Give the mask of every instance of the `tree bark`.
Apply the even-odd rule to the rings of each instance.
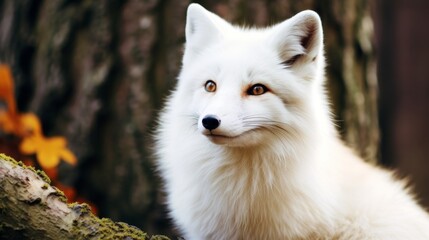
[[[46,136],[61,135],[68,139],[70,149],[77,155],[79,162],[77,169],[61,165],[60,172],[61,181],[76,188],[83,195],[97,205],[100,215],[141,227],[150,232],[173,234],[162,203],[161,185],[153,170],[154,166],[151,156],[152,129],[163,99],[174,85],[179,71],[184,40],[185,14],[189,0],[126,0],[72,1],[66,0],[44,1],[14,0],[0,0],[0,62],[11,66],[15,77],[18,105],[21,112],[35,112],[41,119]],[[371,37],[372,29],[367,0],[319,0],[202,0],[196,2],[234,23],[252,26],[264,26],[281,21],[304,9],[313,9],[321,15],[324,26],[327,62],[327,83],[340,133],[344,139],[369,161],[376,162],[378,155],[377,87],[375,73],[375,65]]]
[[[0,153],[0,239],[50,239],[54,240],[65,239],[169,239],[164,236],[150,236],[137,228],[121,222],[114,222],[106,218],[100,219],[92,214],[90,208],[85,204],[66,204],[67,200],[63,193],[56,188],[49,185],[50,181],[44,173],[25,166]]]

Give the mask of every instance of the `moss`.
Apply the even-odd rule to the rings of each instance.
[[[27,166],[23,163],[21,161],[17,161],[11,157],[8,156],[4,154],[0,153],[0,158],[8,162],[12,163],[12,165],[21,167],[22,168],[30,170],[42,178],[42,180],[46,182],[47,184],[51,184],[51,181],[49,177],[43,171],[39,170],[37,170],[31,166]]]
[[[79,239],[143,239],[148,239],[147,234],[136,228],[128,225],[124,223],[116,223],[109,219],[105,218],[100,219],[95,216],[91,213],[78,220],[74,222],[72,231],[72,235]]]
[[[92,214],[90,207],[86,204],[72,203],[68,204],[69,208],[73,210],[79,217],[73,221],[72,235],[79,239],[104,239],[108,240],[112,239],[140,239],[163,240],[168,240],[169,238],[165,236],[159,235],[149,237],[148,234],[133,226],[126,223],[120,222],[114,222],[110,219],[106,218],[99,218]]]
[[[22,162],[18,162],[14,159],[2,153],[0,153],[0,158],[2,158],[2,159],[11,163],[14,165],[23,166],[23,163]]]
[[[40,170],[35,170],[37,175],[43,179],[47,184],[51,184],[51,180],[50,179],[46,174],[44,171]],[[33,170],[35,169],[31,167]]]
[[[85,203],[80,204],[76,202],[70,204],[68,204],[68,207],[72,210],[77,214],[80,216],[86,215],[90,213],[91,213],[91,209],[89,205]]]
[[[64,193],[64,192],[57,188],[58,187],[52,186],[50,187],[54,188],[55,192],[50,193],[49,196],[57,196],[59,200],[65,203],[67,203],[67,198]]]

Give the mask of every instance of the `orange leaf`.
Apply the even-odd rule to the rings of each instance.
[[[49,147],[45,148],[43,147],[45,146],[39,146],[39,147],[37,150],[37,159],[39,163],[43,169],[47,168],[51,168],[55,167],[59,164],[60,160],[58,153],[54,151],[50,151]]]
[[[14,88],[13,79],[10,68],[6,65],[0,64],[0,99],[2,99],[6,101],[8,108],[8,112],[13,115],[17,114],[16,113],[16,104],[14,98]]]
[[[15,133],[16,125],[17,124],[11,116],[9,112],[0,111],[0,126],[5,133]]]
[[[18,136],[25,136],[31,134],[40,135],[42,134],[41,125],[39,120],[36,115],[31,113],[23,114],[14,114],[14,115],[9,112],[0,111],[0,126],[4,132],[8,133],[12,133]]]
[[[40,143],[42,140],[40,136],[30,136],[24,138],[19,147],[21,152],[25,154],[33,154],[37,152],[39,147]]]
[[[42,129],[40,121],[36,115],[30,113],[26,114],[19,114],[16,108],[16,104],[14,96],[14,86],[12,74],[10,68],[6,65],[0,64],[0,98],[6,102],[9,111],[0,111],[0,126],[6,133],[13,133],[24,138],[19,147],[21,152],[25,154],[32,154],[36,153],[37,160],[43,169],[51,169],[57,166],[62,159],[70,164],[75,165],[77,160],[74,154],[66,148],[67,142],[64,137],[53,137],[48,139],[43,136]]]
[[[77,161],[77,159],[75,155],[69,150],[65,148],[60,152],[60,157],[66,162],[67,162],[72,165],[76,165]]]
[[[24,133],[31,133],[35,135],[42,135],[42,131],[41,124],[39,118],[35,115],[31,113],[26,113],[28,114],[21,114],[19,118],[21,131]]]
[[[59,151],[61,148],[65,148],[67,143],[66,139],[63,137],[52,137],[46,140],[50,143],[49,144],[50,150],[54,151],[57,150]]]
[[[66,148],[67,140],[63,137],[58,137],[46,138],[42,135],[34,135],[25,137],[20,145],[20,151],[25,154],[31,154],[36,153],[37,159],[39,163],[43,169],[47,169],[56,167],[62,159],[72,165],[76,164],[77,160],[75,156],[71,151]]]
[[[0,77],[2,85],[1,83],[0,87],[0,96],[4,97],[5,96],[9,95],[13,89],[14,89],[12,76],[10,68],[6,65],[2,64],[0,64]]]

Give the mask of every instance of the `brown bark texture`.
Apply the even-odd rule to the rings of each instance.
[[[11,158],[0,153],[0,219],[0,239],[44,239],[48,240],[69,239],[151,239],[156,240],[169,239],[164,236],[149,236],[144,232],[134,227],[122,222],[114,222],[106,218],[101,219],[93,215],[88,205],[75,203],[71,204],[66,204],[67,200],[65,196],[61,191],[54,187],[50,186],[50,180],[44,173],[25,166]]]
[[[175,84],[180,65],[183,48],[186,7],[191,2],[186,0],[97,0],[76,1],[62,0],[50,1],[0,0],[0,62],[11,65],[15,77],[18,106],[21,112],[34,112],[40,117],[46,135],[62,135],[68,139],[70,148],[79,158],[78,168],[61,167],[60,174],[63,182],[77,188],[79,192],[98,206],[100,215],[132,224],[153,233],[167,233],[171,232],[162,202],[161,184],[154,170],[154,163],[151,155],[152,133],[157,113],[160,109],[164,98]],[[336,123],[344,139],[369,161],[376,162],[378,154],[377,93],[374,53],[372,46],[372,23],[367,2],[363,0],[344,1],[340,0],[225,0],[219,1],[205,0],[196,2],[234,23],[252,26],[266,26],[283,20],[304,9],[312,9],[320,13],[324,26],[327,62],[327,85],[332,100]]]

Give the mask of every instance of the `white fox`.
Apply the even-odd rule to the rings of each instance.
[[[187,14],[185,54],[178,84],[161,115],[156,138],[156,149],[158,169],[165,182],[168,206],[174,222],[187,239],[367,239],[406,240],[429,239],[429,216],[418,204],[403,182],[396,180],[392,173],[364,162],[342,143],[331,120],[323,85],[324,77],[323,32],[319,16],[311,10],[304,11],[285,21],[266,29],[243,29],[232,25],[197,4],[190,4]]]

